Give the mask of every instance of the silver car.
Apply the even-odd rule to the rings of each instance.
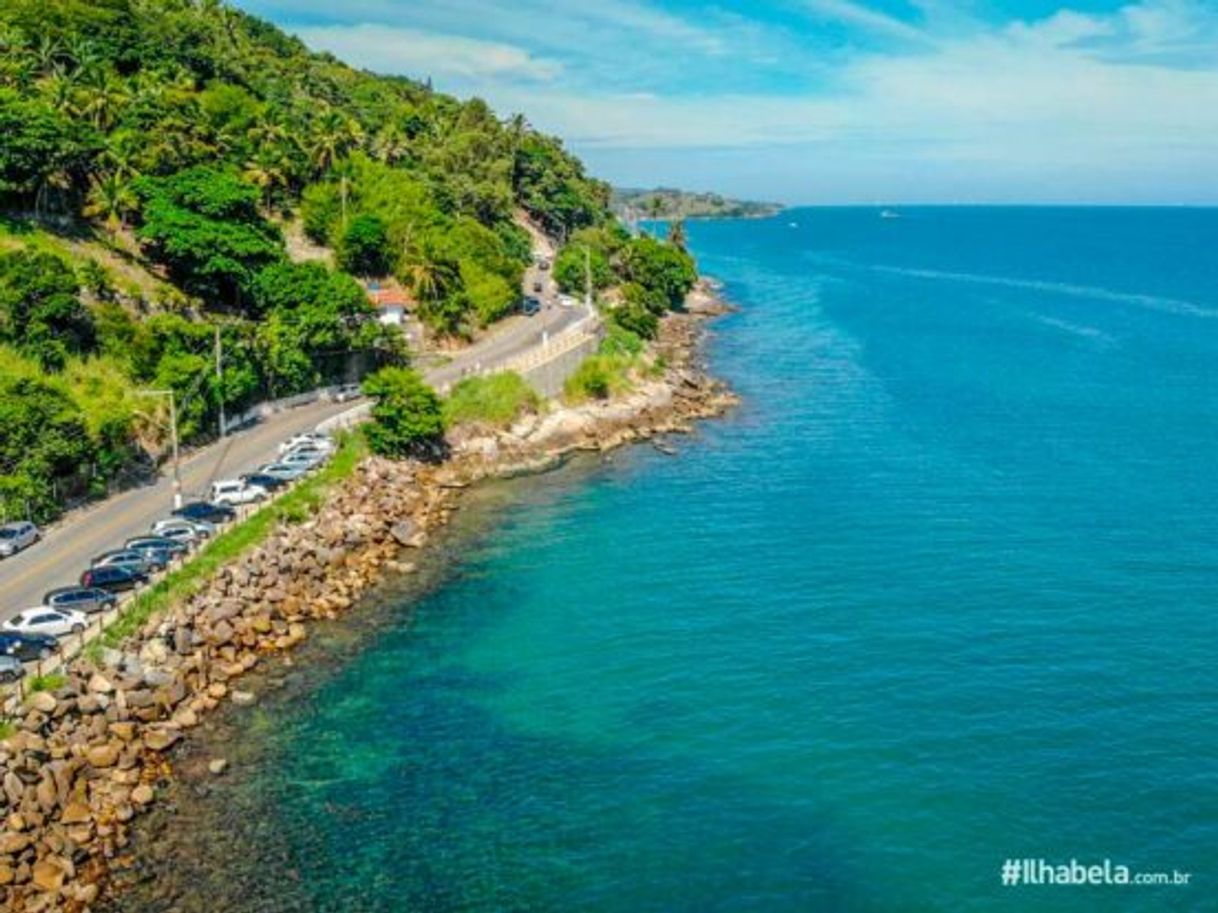
[[[9,683],[17,681],[23,677],[25,673],[24,667],[21,661],[10,655],[4,654],[0,654],[0,682]]]
[[[0,557],[9,557],[40,540],[40,532],[34,523],[26,521],[19,521],[0,525]]]

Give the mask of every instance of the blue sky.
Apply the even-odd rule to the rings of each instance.
[[[550,0],[238,0],[238,4],[351,63],[371,70],[432,78],[437,88],[462,96],[479,95],[504,114],[522,111],[537,127],[562,136],[599,176],[627,185],[667,184],[792,203],[1031,202],[1218,203],[1218,0],[1069,0],[763,0],[703,4],[682,0],[567,3]]]

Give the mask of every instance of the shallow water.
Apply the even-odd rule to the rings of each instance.
[[[705,270],[722,278],[741,311],[716,324],[711,364],[745,396],[739,412],[680,441],[677,459],[644,448],[506,488],[473,509],[450,541],[459,562],[441,587],[393,591],[326,634],[300,658],[301,674],[251,712],[223,721],[202,754],[222,748],[237,764],[206,800],[182,796],[180,815],[198,818],[153,870],[182,910],[990,911],[1218,909],[1218,746],[1215,606],[1218,602],[1218,257],[1218,212],[1203,210],[913,209],[894,220],[852,209],[794,211],[768,221],[691,224],[691,242]],[[1002,887],[999,868],[1006,857],[1115,862],[1143,870],[1190,871],[1198,887]],[[167,908],[146,885],[123,904],[128,910]]]

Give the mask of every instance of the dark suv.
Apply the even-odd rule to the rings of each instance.
[[[53,608],[81,611],[87,614],[91,614],[107,610],[115,605],[117,601],[115,594],[98,587],[77,586],[59,588],[46,593],[43,598],[43,604]]]
[[[133,589],[140,584],[148,580],[148,573],[126,566],[111,565],[91,568],[81,574],[80,583],[82,587],[98,588],[114,593]]]
[[[54,654],[58,646],[58,639],[50,635],[29,632],[23,633],[0,631],[0,654],[11,656],[21,661],[32,661],[47,658]]]

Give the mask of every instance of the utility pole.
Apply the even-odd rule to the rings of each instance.
[[[585,307],[590,310],[592,305],[590,255],[590,250],[586,244],[583,248],[584,254],[585,276]]]
[[[214,346],[215,368],[217,383],[217,394],[219,414],[219,437],[224,438],[226,431],[226,422],[224,408],[224,396],[222,362],[222,342],[220,328],[218,323],[215,327]]]
[[[169,428],[171,435],[173,466],[173,505],[175,510],[182,506],[182,489],[180,471],[180,460],[176,408],[176,398],[173,389],[167,390],[144,390],[136,391],[138,395],[153,396],[168,396],[170,408],[170,424]]]

